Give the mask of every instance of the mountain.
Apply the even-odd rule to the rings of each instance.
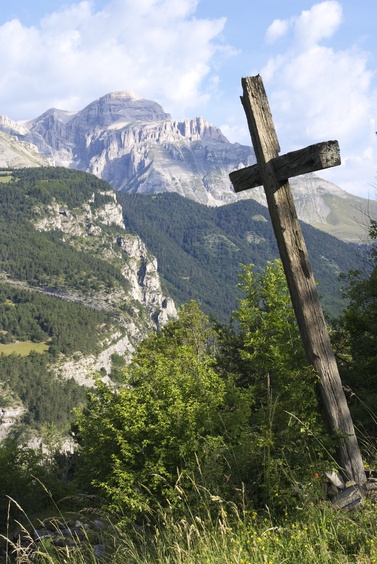
[[[7,132],[7,123],[9,123],[4,116],[0,116],[0,168],[5,167],[13,167],[17,168],[20,167],[51,166],[52,162],[46,157],[39,153],[37,146],[31,142],[21,141],[26,131],[19,127],[16,135]],[[17,127],[15,123],[13,127]]]
[[[245,199],[254,199],[260,203],[265,203],[263,190],[259,188],[235,195],[228,176],[231,171],[256,162],[251,147],[229,142],[219,129],[208,123],[201,117],[176,122],[157,102],[142,99],[132,92],[122,91],[105,95],[78,112],[51,109],[34,119],[22,122],[15,122],[4,116],[0,116],[0,131],[8,136],[0,139],[0,152],[9,146],[10,140],[17,140],[30,148],[31,154],[30,159],[25,155],[24,163],[13,165],[11,159],[3,159],[3,166],[28,166],[38,150],[42,158],[53,164],[89,172],[109,182],[116,191],[145,194],[175,192],[202,204],[217,206]],[[359,243],[365,233],[365,214],[368,209],[373,216],[377,211],[377,204],[348,194],[336,186],[313,174],[291,180],[299,218],[342,239]]]
[[[106,182],[82,172],[60,168],[41,167],[0,172],[0,406],[2,410],[0,440],[19,418],[30,426],[40,426],[46,423],[65,424],[71,410],[86,395],[82,388],[93,384],[93,373],[98,371],[109,382],[116,377],[116,366],[130,358],[137,344],[149,333],[176,316],[175,304],[161,288],[157,261],[139,237],[125,231],[121,207],[113,190]]]
[[[124,219],[127,230],[142,237],[148,247],[158,260],[160,274],[170,294],[177,304],[185,303],[191,299],[197,300],[205,312],[224,322],[228,322],[231,311],[237,309],[237,298],[241,297],[237,287],[243,264],[253,263],[258,272],[263,270],[268,262],[279,256],[267,208],[253,200],[241,201],[219,207],[209,207],[172,193],[148,195],[121,193],[120,198],[123,208]],[[339,275],[353,269],[366,270],[365,258],[359,246],[348,244],[309,225],[302,223],[302,227],[323,307],[326,313],[333,317],[338,315],[344,306]]]
[[[206,204],[224,203],[235,198],[230,188],[229,173],[236,166],[250,164],[254,158],[251,148],[229,143],[220,130],[209,124],[202,118],[175,122],[156,102],[142,99],[131,92],[113,92],[95,101],[79,112],[72,113],[51,109],[35,119],[18,124],[4,117],[1,121],[7,123],[7,132],[38,147],[39,152],[59,166],[64,166],[87,171],[107,180],[115,190],[144,193],[151,193],[173,190]]]
[[[239,274],[243,271],[241,265],[252,263],[259,272],[278,255],[267,209],[253,199],[211,208],[175,193],[145,195],[114,191],[109,184],[93,175],[61,167],[40,167],[0,171],[0,417],[2,422],[0,440],[19,424],[40,430],[47,424],[54,424],[66,430],[72,408],[84,400],[86,386],[93,384],[93,373],[98,371],[106,382],[116,381],[119,370],[130,357],[141,339],[176,315],[176,306],[196,298],[205,312],[223,322],[228,322],[231,311],[237,308]],[[338,273],[364,267],[361,250],[309,226],[302,224],[324,308],[331,315],[337,314],[342,306]]]
[[[377,218],[377,200],[369,200],[349,194],[334,184],[324,180],[312,174],[292,179],[291,183],[299,218],[303,221],[344,241],[360,244],[365,244],[368,240],[367,235],[371,218]]]

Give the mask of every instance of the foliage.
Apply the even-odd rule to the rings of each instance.
[[[78,418],[79,436],[82,450],[79,462],[84,481],[88,481],[105,494],[113,509],[123,514],[125,519],[131,519],[143,513],[143,517],[158,503],[180,504],[179,491],[175,488],[178,478],[187,485],[194,477],[207,487],[215,483],[218,489],[231,490],[242,481],[238,462],[242,456],[248,440],[246,432],[251,402],[249,391],[236,388],[231,378],[223,379],[216,372],[212,349],[214,334],[207,326],[208,319],[192,301],[181,309],[179,320],[168,323],[159,333],[146,339],[141,345],[136,356],[124,376],[124,386],[115,393],[99,381],[95,392],[90,394],[89,403]]]
[[[64,301],[70,297],[64,287],[87,293],[106,289],[110,291],[119,284],[128,286],[119,269],[95,256],[75,250],[65,243],[60,232],[45,233],[37,231],[31,222],[35,215],[35,208],[51,204],[54,200],[71,208],[89,202],[93,209],[113,200],[111,196],[104,194],[104,190],[109,191],[110,187],[104,182],[91,175],[62,168],[15,169],[12,174],[12,181],[0,188],[0,229],[2,233],[0,247],[0,262],[2,270],[12,277],[26,282],[31,285],[44,287],[45,291],[55,291],[54,295],[64,299],[58,300],[3,284],[0,287],[0,322],[2,343],[29,339],[36,342],[51,339],[50,350],[67,354],[80,350],[84,355],[95,352],[96,342],[92,334],[99,336],[98,327],[110,324],[111,317],[103,312]]]
[[[370,259],[373,267],[371,272],[351,270],[345,279],[346,287],[344,293],[348,302],[343,315],[337,321],[333,338],[337,351],[342,378],[348,389],[350,397],[351,409],[356,425],[360,428],[360,432],[370,434],[375,438],[376,434],[375,430],[377,407],[377,389],[375,376],[377,371],[377,253],[376,246],[372,245],[370,252]],[[377,221],[371,219],[370,234],[372,240],[377,241]]]
[[[141,344],[131,366],[124,367],[120,357],[115,357],[114,362],[119,373],[123,372],[122,384],[116,392],[99,381],[95,390],[89,394],[89,403],[77,416],[78,441],[81,445],[74,482],[63,486],[100,494],[118,524],[104,532],[105,560],[116,562],[220,562],[245,564],[249,562],[336,563],[377,562],[374,498],[367,499],[362,510],[348,514],[338,513],[325,498],[325,476],[321,468],[330,469],[331,462],[319,414],[315,391],[316,380],[305,359],[280,263],[275,260],[259,275],[252,266],[244,267],[241,285],[244,294],[231,326],[211,325],[196,303],[190,302],[182,308],[179,319],[169,323],[158,333],[149,337]],[[33,458],[15,465],[11,447],[9,451],[0,451],[0,462],[25,480],[24,468],[39,472]],[[85,547],[76,546],[64,554],[65,561],[84,562],[96,557]],[[56,547],[41,544],[38,561],[60,561]],[[59,481],[54,470],[46,476],[58,493],[66,490]],[[25,482],[24,498],[27,504],[32,484]]]
[[[0,483],[0,530],[4,531],[7,519],[19,519],[22,512],[27,512],[34,515],[38,512],[42,512],[52,505],[52,498],[56,501],[74,492],[73,484],[61,479],[61,469],[53,457],[46,459],[42,452],[19,443],[14,438],[8,438],[0,444],[0,464],[2,475]],[[17,505],[9,504],[9,498],[16,500]],[[9,517],[8,510],[12,513]]]
[[[287,468],[300,479],[306,479],[321,465],[320,458],[327,458],[326,450],[331,448],[322,424],[316,391],[317,377],[313,368],[308,366],[300,337],[281,262],[277,260],[268,264],[263,274],[256,273],[252,265],[244,267],[241,286],[246,295],[239,302],[239,308],[233,314],[239,326],[220,329],[221,365],[225,373],[232,372],[240,386],[252,388],[255,401],[250,429],[254,446],[249,462],[252,469],[250,479],[255,487],[254,498],[261,495],[271,505],[274,495],[291,486],[286,474]]]
[[[102,549],[100,561],[115,564],[144,564],[148,563],[163,564],[202,564],[259,564],[288,562],[292,564],[352,564],[356,563],[372,564],[377,562],[377,545],[375,527],[375,505],[372,500],[367,500],[361,510],[346,514],[334,510],[329,503],[318,499],[317,492],[321,487],[320,480],[313,478],[312,487],[307,493],[306,499],[300,499],[300,505],[292,511],[286,512],[278,519],[274,518],[267,508],[260,512],[246,509],[239,511],[236,506],[201,488],[200,495],[203,509],[201,517],[188,505],[177,515],[168,508],[160,506],[154,516],[155,526],[132,526],[121,527],[113,524],[94,531],[88,530],[82,542],[74,538],[69,547],[62,548],[43,539],[40,543],[33,560],[39,563],[85,563],[98,561],[98,543]],[[50,529],[54,523],[57,538],[65,536],[62,530],[69,526],[61,511],[58,517],[46,520]],[[76,515],[81,523],[91,524],[96,511],[87,509]],[[18,548],[18,562],[28,561],[25,549]],[[106,519],[101,515],[102,522],[111,523],[111,517],[106,513]],[[37,523],[37,529],[43,527],[43,521]],[[30,522],[27,530],[33,530]],[[184,499],[186,493],[181,490]]]
[[[89,293],[96,291],[112,290],[119,285],[127,289],[127,284],[119,268],[99,258],[76,250],[65,243],[61,232],[41,232],[35,229],[32,220],[35,216],[35,209],[52,203],[53,199],[71,209],[90,200],[93,210],[107,202],[112,201],[111,196],[102,194],[101,190],[111,190],[108,184],[84,173],[60,168],[38,168],[14,170],[12,182],[0,185],[0,263],[2,270],[12,277],[35,286],[49,286],[61,289],[65,287]]]
[[[119,197],[122,203],[126,228],[142,237],[150,251],[157,257],[161,274],[170,294],[178,305],[194,299],[199,302],[204,312],[223,323],[227,322],[232,311],[237,308],[237,298],[241,297],[241,292],[235,289],[242,270],[240,264],[254,264],[256,271],[263,272],[267,262],[278,258],[278,252],[267,209],[253,200],[246,200],[218,207],[209,207],[182,197],[175,193],[168,193],[153,195],[128,194],[121,193]],[[333,317],[339,314],[344,304],[339,291],[341,286],[337,273],[360,267],[361,261],[358,249],[318,230],[306,224],[302,224],[303,231],[322,301],[325,312]]]
[[[39,203],[47,204],[51,203],[54,197],[59,203],[64,203],[71,209],[78,207],[92,199],[95,208],[101,207],[105,203],[113,201],[111,196],[102,194],[101,191],[106,192],[112,189],[107,182],[102,180],[95,176],[81,171],[59,167],[40,167],[32,168],[16,169],[12,171],[13,183],[13,190],[16,184],[17,189],[22,191],[26,190],[26,194],[30,200]]]
[[[0,286],[0,343],[12,346],[15,354],[8,356],[0,355],[0,385],[9,387],[13,399],[22,401],[26,409],[23,422],[35,427],[47,422],[67,427],[72,417],[72,408],[83,403],[86,392],[72,380],[60,382],[50,369],[51,364],[64,356],[98,354],[107,338],[116,331],[124,331],[115,315],[99,309],[102,305],[89,307],[71,301],[99,292],[111,292],[119,287],[128,288],[128,283],[122,275],[119,265],[115,266],[90,252],[76,250],[67,243],[60,231],[40,232],[33,225],[37,213],[49,215],[48,206],[54,203],[73,214],[85,204],[94,211],[99,207],[114,200],[110,186],[94,176],[79,171],[48,167],[44,168],[12,170],[7,177],[8,182],[0,184],[0,268],[3,274]],[[22,359],[19,355],[26,343],[32,348],[48,349],[47,354],[36,355],[33,351]]]
[[[217,502],[218,511],[215,518],[202,519],[188,508],[184,515],[177,518],[170,512],[161,510],[157,529],[145,529],[137,533],[135,540],[128,530],[119,530],[116,543],[117,549],[113,556],[113,562],[131,562],[135,564],[153,563],[190,564],[204,563],[213,564],[261,564],[286,562],[290,564],[354,564],[355,562],[369,564],[377,562],[377,543],[375,531],[375,505],[369,501],[365,505],[363,510],[349,515],[340,514],[332,509],[327,502],[317,502],[314,482],[313,489],[307,493],[307,502],[294,510],[286,513],[279,519],[273,518],[267,507],[263,512],[248,511],[238,512],[234,505],[219,498]],[[211,503],[210,494],[202,502],[207,508]]]
[[[47,356],[32,352],[27,356],[23,357],[19,355],[0,356],[0,384],[14,391],[22,402],[26,410],[22,420],[29,425],[35,426],[46,422],[59,424],[61,427],[68,426],[72,418],[71,412],[73,408],[84,403],[87,391],[72,379],[60,380],[50,370]]]
[[[98,381],[95,389],[89,393],[88,403],[77,412],[75,431],[81,449],[73,467],[62,454],[45,457],[9,439],[0,446],[0,463],[3,477],[0,486],[0,515],[6,516],[8,494],[27,511],[43,511],[51,502],[50,491],[56,499],[78,491],[99,494],[122,528],[115,527],[103,534],[109,535],[105,556],[112,562],[342,562],[376,562],[375,509],[368,501],[362,513],[345,516],[333,513],[324,500],[322,468],[332,467],[330,439],[325,439],[315,391],[316,378],[305,358],[280,263],[262,261],[270,257],[266,222],[258,220],[262,243],[248,242],[261,252],[261,263],[243,268],[239,290],[239,305],[229,326],[211,323],[194,300],[181,307],[180,316],[141,344],[130,366],[118,355],[113,355],[113,377],[120,384],[117,390]],[[245,202],[239,206],[201,212],[176,219],[170,208],[165,226],[167,249],[171,261],[177,251],[174,241],[180,240],[179,269],[169,279],[167,254],[162,269],[169,285],[181,278],[180,297],[203,292],[207,307],[220,305],[223,294],[216,289],[239,262],[246,234]],[[0,334],[3,342],[18,339],[51,340],[51,353],[91,350],[90,338],[110,321],[101,313],[4,285],[0,285]],[[29,421],[54,430],[53,423],[63,427],[69,422],[68,412],[83,401],[83,392],[73,381],[59,382],[48,369],[47,355],[32,353],[28,356],[0,356],[0,379],[5,389],[16,390],[27,408]],[[349,302],[338,333],[344,375],[368,396],[372,407],[375,365],[376,267],[368,279],[351,278],[348,290]],[[76,207],[81,203],[79,176],[45,170],[18,172],[0,191],[9,205],[3,207],[16,242],[17,222],[25,222],[36,200],[48,205],[52,197]],[[42,280],[41,272],[48,272],[47,260],[27,261],[27,241],[21,264],[27,280]],[[45,243],[29,224],[30,238],[44,257]],[[55,252],[61,242],[59,232],[50,237],[47,252]],[[60,561],[51,545],[38,561]],[[165,206],[165,198],[152,198],[145,223],[152,223],[153,201]],[[96,180],[92,177],[84,183],[85,199],[90,196]],[[75,551],[64,555],[65,561],[87,561]],[[101,286],[117,279],[113,271],[107,279],[98,274]],[[68,278],[77,258],[66,256]],[[10,266],[12,259],[4,244],[2,251]],[[318,253],[324,253],[321,236],[317,236]],[[186,209],[199,210],[196,203],[188,203]],[[206,276],[196,275],[206,263]],[[220,229],[212,230],[213,214]],[[74,469],[74,481],[66,481]],[[156,235],[154,244],[164,246]],[[21,231],[19,242],[27,239]]]
[[[100,340],[106,337],[117,323],[108,313],[91,308],[69,302],[0,283],[0,324],[1,330],[0,339],[1,343],[30,340],[36,342],[49,341],[49,352],[54,355],[61,353],[68,355],[78,351],[85,355],[98,352]]]
[[[181,500],[179,492],[182,487],[192,495],[192,505],[197,508],[197,496],[188,485],[195,483],[237,503],[242,486],[255,504],[267,504],[278,509],[279,496],[285,491],[292,491],[290,468],[298,480],[309,481],[315,469],[320,471],[321,459],[329,459],[326,450],[318,445],[324,433],[320,419],[313,370],[307,366],[280,263],[276,262],[268,265],[263,275],[255,275],[251,267],[245,268],[241,287],[247,293],[235,315],[239,328],[209,327],[208,320],[193,301],[183,307],[178,320],[167,324],[162,330],[142,343],[130,367],[125,371],[123,386],[116,393],[98,381],[96,391],[90,394],[89,404],[78,417],[79,438],[81,445],[79,468],[84,480],[89,480],[96,490],[103,493],[113,509],[128,516],[145,515],[159,503],[179,507]]]

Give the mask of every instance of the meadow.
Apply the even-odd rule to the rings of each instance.
[[[0,344],[0,355],[3,354],[7,356],[12,354],[16,354],[22,356],[28,356],[31,351],[38,353],[42,353],[48,350],[49,344],[45,342],[36,343],[31,341],[23,341],[21,342],[17,342],[6,344]]]

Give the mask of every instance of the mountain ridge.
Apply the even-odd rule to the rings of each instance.
[[[51,108],[38,117],[27,121],[15,122],[4,116],[0,116],[0,131],[23,143],[30,143],[47,163],[89,172],[109,182],[116,191],[147,194],[174,192],[203,204],[217,206],[245,199],[253,199],[265,205],[264,189],[258,188],[235,195],[229,179],[229,172],[254,163],[255,157],[251,147],[229,142],[220,129],[210,124],[202,117],[177,121],[156,102],[144,99],[129,91],[119,91],[106,94],[75,113]],[[369,206],[371,214],[377,214],[377,203],[353,196],[335,185],[312,174],[291,180],[291,184],[299,218],[331,234],[348,241],[359,242],[364,233],[364,225],[358,225]],[[0,141],[0,147],[6,145],[7,138]]]
[[[174,193],[147,195],[123,193],[118,196],[122,204],[125,223],[130,232],[140,235],[159,262],[159,272],[177,306],[192,299],[197,300],[206,313],[225,323],[229,320],[231,312],[237,308],[237,299],[241,297],[237,287],[243,264],[253,263],[258,272],[264,271],[267,261],[274,261],[279,255],[268,211],[265,207],[253,200],[241,201],[218,207],[209,207]],[[329,317],[337,317],[344,306],[339,275],[353,269],[366,269],[365,258],[360,247],[346,243],[307,224],[301,223],[315,277],[319,282],[318,289],[322,299],[322,305]]]

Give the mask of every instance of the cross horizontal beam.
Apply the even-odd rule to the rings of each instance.
[[[309,146],[305,148],[272,158],[270,162],[271,163],[277,180],[282,181],[286,179],[315,171],[333,167],[341,164],[340,151],[338,141],[328,141]],[[229,176],[236,193],[262,185],[263,181],[260,172],[259,164],[255,164],[233,172]]]

